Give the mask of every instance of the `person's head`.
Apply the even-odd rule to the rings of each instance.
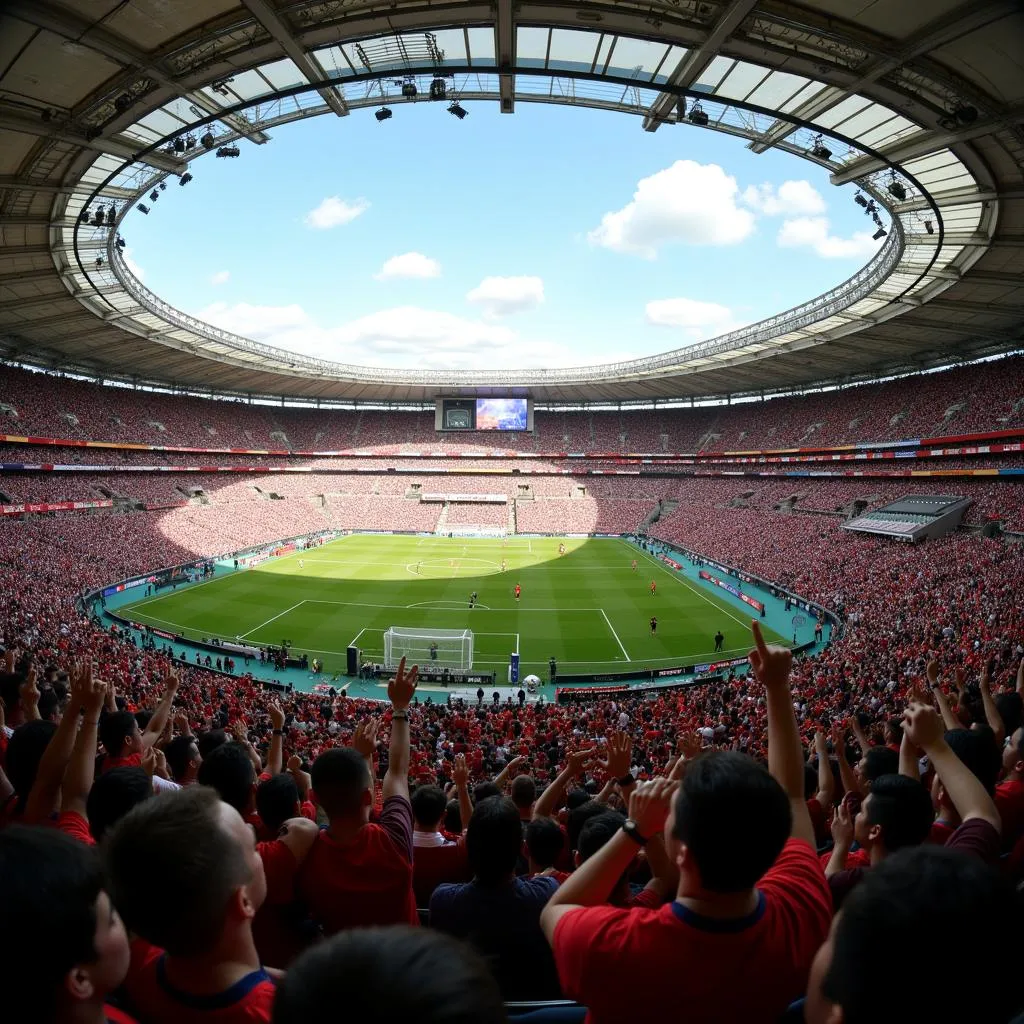
[[[512,801],[520,811],[527,811],[531,809],[536,798],[536,784],[534,778],[528,775],[520,775],[513,780],[511,786],[511,797]]]
[[[336,747],[328,750],[318,756],[311,768],[311,779],[316,801],[331,819],[360,817],[367,821],[373,798],[371,775],[363,756],[350,747]]]
[[[571,851],[577,851],[580,833],[586,822],[591,818],[603,813],[608,809],[606,805],[592,799],[587,800],[569,812],[567,820],[567,833]]]
[[[1007,775],[1012,775],[1018,777],[1024,777],[1024,727],[1019,727],[1015,732],[1007,735],[1002,755],[1002,766]]]
[[[902,722],[900,718],[893,717],[886,720],[884,730],[884,741],[886,745],[897,745],[901,744],[903,735],[902,726]]]
[[[1012,735],[1022,725],[1022,697],[1014,691],[1007,693],[999,694],[994,697],[996,707],[999,712],[1005,728],[1006,735]]]
[[[804,1017],[808,1024],[902,1024],[906,1021],[970,1021],[974,1024],[1005,1024],[1020,1007],[1017,979],[1017,926],[1022,908],[1012,886],[979,858],[956,851],[928,844],[896,853],[872,869],[846,900],[811,967]],[[923,937],[933,949],[956,949],[956,976],[985,983],[937,984],[934,978],[911,978],[892,966],[920,947]]]
[[[214,749],[201,763],[196,779],[200,785],[209,786],[216,790],[223,801],[231,805],[242,815],[250,814],[255,808],[256,770],[246,748],[236,742],[230,742]]]
[[[168,767],[174,780],[180,784],[190,784],[196,781],[198,773],[202,760],[195,738],[189,735],[182,735],[173,738],[164,749]]]
[[[236,809],[221,800],[216,790],[199,784],[164,794],[139,804],[116,825],[106,841],[105,852],[112,897],[130,929],[172,956],[202,956],[239,933],[251,930],[251,921],[266,897],[266,880],[253,833]]]
[[[585,862],[602,848],[621,828],[626,819],[625,815],[618,811],[610,810],[605,811],[588,819],[583,825],[579,834],[576,855],[577,866]]]
[[[272,833],[276,834],[288,819],[301,815],[301,802],[298,787],[293,777],[285,772],[273,776],[259,783],[255,796],[255,809],[264,826]]]
[[[737,893],[752,888],[774,862],[791,833],[792,814],[788,795],[764,767],[743,753],[731,752],[706,752],[690,763],[672,804],[665,831],[669,854],[679,866],[682,887],[711,894]]]
[[[855,773],[862,790],[869,791],[876,779],[883,775],[897,774],[899,767],[899,756],[897,752],[883,746],[874,746],[869,748],[855,765]]]
[[[415,1021],[419,1024],[504,1024],[506,1017],[500,992],[488,967],[468,945],[430,929],[395,927],[343,932],[309,949],[291,965],[275,992],[272,1024],[302,1024],[335,1016],[339,1006],[344,1006],[347,1020]]]
[[[112,758],[124,758],[136,753],[141,754],[143,749],[141,733],[135,716],[130,711],[116,711],[103,714],[99,721],[98,736],[108,756]]]
[[[0,832],[0,876],[8,881],[3,896],[4,954],[0,959],[0,987],[5,1015],[11,1020],[29,1020],[47,1024],[70,1019],[85,1003],[99,1008],[107,995],[120,986],[129,968],[130,950],[125,928],[104,889],[102,865],[96,850],[57,830],[14,825]]]
[[[425,785],[417,788],[411,797],[411,805],[416,828],[422,831],[435,832],[439,830],[447,806],[447,802],[443,791],[437,785]]]
[[[554,820],[542,816],[531,821],[526,828],[525,839],[533,871],[541,871],[553,867],[564,846],[564,836],[562,830]]]
[[[449,833],[456,835],[461,834],[463,827],[459,802],[457,799],[452,799],[447,802],[443,825],[444,830]]]
[[[484,782],[476,785],[473,790],[473,802],[474,806],[486,799],[496,796],[502,796],[502,790],[492,782]]]
[[[219,728],[208,730],[200,734],[197,740],[197,745],[201,758],[204,759],[217,748],[225,743],[229,742],[229,737],[225,729]]]
[[[490,797],[476,805],[469,823],[466,836],[467,858],[476,878],[480,883],[493,885],[504,881],[514,874],[522,844],[522,829],[519,811],[511,800],[501,797]]]
[[[111,828],[135,806],[154,795],[152,779],[142,767],[119,767],[103,773],[96,778],[87,798],[86,810],[91,832],[96,841],[100,842]]]
[[[565,799],[565,805],[567,812],[571,812],[591,800],[591,794],[585,789],[579,787],[568,792]]]
[[[957,756],[983,784],[987,792],[994,793],[1001,765],[1001,756],[995,744],[993,736],[989,730],[981,731],[962,729],[956,729],[945,732],[946,741]],[[935,809],[944,814],[955,813],[955,809],[937,773],[932,780],[931,795]]]
[[[863,802],[854,822],[855,838],[860,845],[874,855],[876,848],[879,855],[888,855],[904,847],[918,845],[927,839],[934,819],[934,811],[930,793],[920,781],[903,775],[889,774],[874,779],[871,791]]]
[[[6,756],[6,773],[17,797],[19,810],[24,807],[35,781],[40,761],[57,728],[54,723],[42,720],[31,720],[17,727],[9,739]]]

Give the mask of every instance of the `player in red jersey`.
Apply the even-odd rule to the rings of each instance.
[[[650,592],[652,596],[656,596],[656,582],[652,578],[650,585]]]
[[[637,560],[633,558],[631,565],[631,567],[632,571],[636,572],[638,567]]]
[[[515,600],[519,602],[521,594],[521,586],[517,583],[514,588],[514,592]]]

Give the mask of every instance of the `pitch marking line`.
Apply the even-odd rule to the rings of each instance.
[[[631,660],[619,637],[603,608],[597,610],[599,610],[624,656],[625,660],[629,661]]]
[[[367,631],[365,627],[356,634],[356,635],[350,642],[348,647],[355,646],[360,637]],[[331,653],[337,653],[336,651]]]
[[[468,610],[468,601],[464,602],[448,601],[439,599],[435,601],[419,602],[405,606],[409,609],[418,608],[427,608],[433,610]],[[475,609],[486,610],[491,610],[490,606],[478,603],[471,607]]]
[[[303,600],[288,608],[243,634],[239,635],[239,639],[244,639],[254,633],[292,611],[298,608],[303,604],[308,602]]]
[[[724,614],[731,618],[745,628],[750,629],[750,619],[742,619],[723,606],[713,600],[683,576],[678,573],[669,571],[666,567],[640,548],[632,548],[623,541],[619,542],[631,550],[636,551],[653,564],[670,578],[683,585],[692,592]]]

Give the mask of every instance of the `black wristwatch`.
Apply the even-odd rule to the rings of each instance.
[[[635,779],[632,774],[628,774],[623,777],[616,780],[617,784],[621,787],[629,786],[635,784]]]
[[[283,737],[284,731],[285,730],[276,728],[272,730],[272,734],[275,735],[282,735]]]
[[[636,822],[631,819],[626,819],[622,825],[621,830],[641,847],[646,846],[648,838],[642,836],[638,829]]]

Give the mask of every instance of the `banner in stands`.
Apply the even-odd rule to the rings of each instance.
[[[50,503],[0,504],[0,515],[13,515],[29,513],[41,513],[59,511],[80,511],[94,508],[113,507],[113,500],[99,500],[95,501],[73,501]]]
[[[457,502],[506,504],[509,500],[506,494],[482,494],[460,493],[449,494],[431,493],[421,493],[420,501],[433,503],[440,502]]]
[[[745,593],[738,587],[731,584],[713,575],[705,570],[699,570],[699,577],[726,591],[752,607],[759,612],[764,610],[764,604]]]

